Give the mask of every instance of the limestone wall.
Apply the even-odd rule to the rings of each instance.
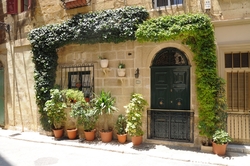
[[[46,25],[60,23],[70,18],[77,13],[84,13],[106,9],[113,9],[125,6],[135,5],[147,7],[151,18],[166,15],[170,15],[186,13],[206,13],[210,16],[212,20],[223,20],[249,18],[250,0],[211,0],[212,4],[210,10],[205,11],[203,1],[191,0],[186,0],[184,5],[161,10],[152,8],[152,0],[91,0],[88,6],[67,10],[64,9],[60,0],[53,1],[49,0],[35,0],[32,6],[31,10],[15,15],[10,15],[6,14],[6,0],[2,0],[0,6],[0,20],[11,25],[10,37],[6,32],[5,38],[1,38],[0,53],[0,59],[3,63],[5,68],[5,106],[6,128],[14,128],[20,130],[30,130],[35,131],[39,130],[39,116],[35,100],[34,84],[33,75],[34,65],[32,62],[32,56],[29,42],[26,35],[33,29]],[[130,94],[134,92],[142,93],[150,104],[150,68],[151,62],[156,52],[165,47],[174,46],[185,51],[191,64],[191,108],[195,113],[195,125],[196,127],[198,114],[195,87],[195,65],[192,60],[193,56],[189,49],[178,42],[152,43],[145,43],[143,44],[136,42],[126,42],[118,44],[71,45],[65,46],[58,50],[59,64],[66,63],[73,63],[77,60],[80,60],[75,63],[84,62],[94,62],[95,66],[95,92],[98,93],[103,89],[111,91],[112,95],[115,97],[119,112],[114,114],[114,118],[110,120],[112,125],[115,121],[118,114],[126,112],[123,106],[129,102]],[[109,69],[105,74],[100,67],[98,59],[98,55],[102,55],[109,59]],[[126,78],[118,78],[116,71],[119,62],[126,63]],[[133,75],[138,67],[140,71],[140,75],[137,80]],[[144,129],[146,132],[147,124],[147,116],[145,111],[144,116]],[[195,143],[198,144],[197,136],[199,131],[195,127]],[[59,70],[58,72],[57,82],[59,85]]]

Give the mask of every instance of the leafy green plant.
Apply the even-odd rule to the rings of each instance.
[[[117,119],[115,126],[116,131],[117,129],[117,134],[122,135],[128,133],[126,131],[127,121],[125,115],[120,114]]]
[[[226,144],[232,141],[232,139],[227,132],[221,129],[217,130],[216,130],[212,137],[214,143],[219,144],[221,145]]]
[[[185,15],[165,16],[148,20],[141,24],[139,26],[136,32],[136,37],[138,41],[143,42],[149,41],[150,42],[159,42],[173,40],[180,40],[184,44],[188,45],[194,54],[194,60],[196,64],[196,68],[195,72],[196,76],[196,84],[197,96],[199,111],[199,123],[198,127],[201,136],[204,136],[211,140],[212,136],[216,129],[224,125],[224,127],[226,122],[225,119],[226,115],[224,112],[226,107],[226,103],[224,85],[224,80],[218,76],[218,72],[216,66],[217,57],[216,56],[216,51],[214,35],[214,29],[209,17],[203,14],[183,14]]]
[[[146,100],[145,100],[141,94],[135,93],[131,95],[131,98],[129,104],[125,106],[126,110],[127,125],[126,130],[127,131],[129,135],[134,136],[142,136],[144,133],[142,129],[142,114],[144,110],[145,106],[147,106],[148,105]]]
[[[121,62],[120,62],[118,66],[119,69],[125,68],[125,64]]]
[[[82,91],[75,89],[66,89],[62,91],[66,94],[65,95],[68,102],[69,101],[71,103],[84,100],[84,95]]]
[[[111,96],[111,93],[106,91],[102,90],[100,94],[100,95],[95,94],[95,96],[92,100],[92,103],[93,101],[95,111],[96,111],[100,114],[98,115],[103,115],[104,119],[104,131],[108,131],[109,130],[108,123],[108,119],[107,115],[109,115],[113,113],[118,110],[115,106],[115,98]]]
[[[47,101],[46,101],[44,109],[47,114],[48,118],[48,120],[49,124],[53,125],[53,128],[56,129],[60,129],[64,123],[66,119],[66,113],[64,109],[67,107],[64,99],[62,91],[61,91],[58,89],[51,89],[50,91],[51,99]]]
[[[91,131],[95,129],[95,126],[99,116],[98,112],[94,110],[90,103],[86,102],[83,100],[79,101],[77,101],[77,102],[71,105],[71,109],[70,116],[76,118],[77,120],[77,124],[79,125],[83,125],[85,131]]]
[[[52,89],[55,83],[58,56],[57,55],[57,49],[65,45],[74,43],[77,44],[84,44],[107,43],[111,42],[116,43],[122,42],[130,40],[135,40],[135,32],[139,24],[140,24],[147,19],[149,15],[145,8],[139,7],[127,7],[113,10],[106,10],[75,15],[72,19],[66,21],[60,24],[49,25],[34,29],[28,34],[28,38],[31,44],[33,56],[33,62],[35,65],[34,76],[35,84],[36,102],[39,108],[39,112],[41,115],[41,124],[45,130],[50,130],[47,123],[47,116],[44,110],[45,103],[50,97],[50,89]]]

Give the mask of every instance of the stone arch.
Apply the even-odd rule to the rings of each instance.
[[[188,47],[180,43],[176,42],[166,42],[158,44],[157,45],[157,46],[151,50],[151,51],[148,56],[146,61],[146,65],[150,67],[152,64],[153,60],[155,57],[157,53],[158,52],[163,49],[167,47],[173,47],[178,49],[182,51],[186,54],[186,58],[188,59],[189,63],[190,66],[194,66],[195,64],[192,59],[193,59],[194,55]]]

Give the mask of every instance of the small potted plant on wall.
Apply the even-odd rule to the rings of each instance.
[[[47,100],[45,104],[44,110],[46,111],[48,118],[48,122],[54,127],[52,127],[55,138],[59,138],[62,137],[63,133],[63,126],[65,122],[66,118],[65,108],[67,107],[67,106],[64,99],[62,91],[61,91],[58,89],[51,89],[50,92],[50,100]]]
[[[125,143],[127,139],[127,135],[126,128],[127,124],[126,117],[124,115],[120,114],[117,119],[115,126],[115,128],[117,131],[117,137],[119,142],[121,143]]]
[[[108,124],[109,115],[112,115],[117,109],[115,106],[115,98],[112,97],[110,92],[106,92],[102,90],[100,94],[101,95],[95,95],[95,98],[91,99],[93,100],[94,108],[94,110],[98,112],[102,117],[104,121],[103,128],[100,132],[102,142],[110,142],[112,139],[113,134],[113,130],[112,127],[109,127]]]
[[[233,141],[232,140],[228,133],[222,129],[218,129],[218,131],[217,129],[213,135],[212,139],[213,143],[212,141],[213,151],[214,153],[221,156],[225,155],[227,146],[229,142]]]
[[[147,105],[147,101],[145,100],[141,94],[135,93],[131,95],[131,98],[129,104],[125,106],[126,110],[127,125],[126,130],[131,137],[132,137],[132,141],[133,145],[140,145],[142,142],[142,137],[144,133],[142,129],[142,119],[143,115],[142,114],[146,105]]]
[[[119,77],[124,77],[126,74],[125,64],[120,62],[118,66],[117,73]]]
[[[84,100],[82,100],[72,104],[71,109],[71,116],[75,118],[76,118],[78,126],[79,125],[83,125],[85,138],[88,141],[93,141],[95,137],[95,126],[99,116],[98,112],[93,109],[92,105]]]
[[[101,56],[97,57],[100,59],[100,64],[102,68],[107,68],[108,66],[108,61],[109,63],[108,59],[105,58]]]

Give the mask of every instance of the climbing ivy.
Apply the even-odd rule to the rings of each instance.
[[[73,43],[78,44],[111,43],[109,42],[117,43],[135,39],[135,32],[137,29],[138,25],[148,18],[148,13],[145,8],[139,7],[126,7],[114,10],[107,10],[95,12],[91,12],[86,14],[77,14],[72,18],[60,24],[49,25],[32,30],[29,34],[28,37],[31,43],[33,55],[33,61],[35,65],[34,75],[35,83],[36,101],[39,108],[41,124],[45,130],[50,130],[50,127],[48,123],[46,113],[44,110],[44,104],[50,97],[50,89],[52,89],[55,83],[57,63],[58,58],[56,49],[65,45]]]
[[[188,45],[194,54],[194,60],[196,64],[196,79],[197,95],[197,99],[199,103],[199,123],[198,127],[200,132],[200,135],[205,136],[210,139],[217,128],[225,128],[226,115],[224,111],[226,108],[226,102],[224,86],[225,83],[223,79],[218,76],[216,65],[217,58],[216,57],[216,53],[214,37],[214,32],[212,24],[209,17],[205,15],[201,14],[185,14],[187,15],[166,16],[154,19],[147,20],[139,26],[136,32],[136,37],[138,41],[143,42],[147,41],[154,42],[159,42],[173,40],[179,40]]]

